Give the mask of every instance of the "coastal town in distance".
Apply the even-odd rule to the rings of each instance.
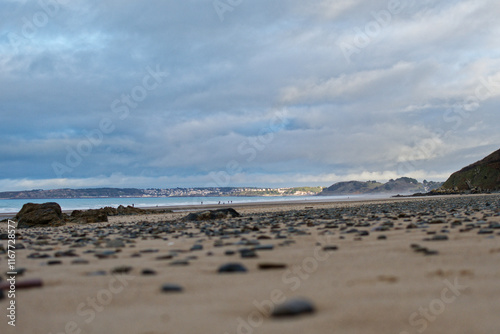
[[[255,187],[219,187],[197,188],[150,188],[146,189],[124,188],[98,188],[76,189],[56,189],[48,190],[38,189],[22,191],[0,192],[0,199],[28,199],[67,198],[122,198],[133,197],[137,198],[174,197],[206,197],[243,196],[247,197],[258,196],[336,196],[370,194],[411,194],[421,192],[428,192],[440,187],[444,183],[428,181],[419,182],[415,179],[403,177],[395,180],[390,180],[386,183],[380,183],[376,181],[356,181],[338,182],[329,187],[285,187],[277,188]]]

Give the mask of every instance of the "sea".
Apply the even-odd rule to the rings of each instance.
[[[60,199],[0,199],[0,214],[13,213],[17,213],[25,203],[35,203],[56,202],[61,206],[62,210],[74,210],[97,209],[104,207],[117,207],[121,205],[125,206],[132,205],[139,208],[154,207],[177,207],[182,206],[207,205],[249,203],[290,202],[305,202],[348,201],[375,198],[380,198],[380,195],[374,196],[359,195],[357,196],[275,196],[253,197],[154,197],[147,197],[133,198],[129,197],[113,198],[82,198]]]

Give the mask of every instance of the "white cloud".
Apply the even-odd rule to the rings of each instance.
[[[402,63],[398,63],[386,69],[380,69],[361,71],[350,74],[342,74],[337,77],[331,78],[321,82],[309,79],[297,86],[288,87],[284,89],[283,97],[284,103],[296,103],[318,101],[335,102],[336,100],[341,101],[355,101],[354,98],[363,96],[368,97],[379,91],[380,87],[384,87],[387,84],[392,84],[396,81],[402,81],[404,76],[409,74],[415,70],[415,64]]]

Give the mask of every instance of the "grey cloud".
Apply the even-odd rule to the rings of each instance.
[[[493,151],[500,140],[497,129],[500,81],[497,39],[499,5],[491,0],[422,1],[402,0],[403,9],[384,22],[380,16],[389,9],[390,0],[369,1],[245,1],[224,14],[222,22],[211,1],[159,1],[108,0],[99,2],[63,1],[56,9],[54,0],[45,0],[54,6],[46,10],[36,1],[5,1],[0,4],[0,122],[2,162],[0,168],[6,186],[33,184],[34,180],[45,186],[61,184],[52,167],[54,162],[66,164],[69,151],[91,144],[91,152],[63,174],[70,184],[130,184],[165,182],[177,185],[201,186],[214,180],[210,173],[225,172],[229,162],[236,162],[239,170],[231,179],[231,184],[247,185],[273,183],[281,185],[312,182],[324,185],[349,177],[393,177],[401,173],[401,163],[407,163],[413,168],[407,170],[408,176],[425,177],[425,173],[442,178],[459,166]],[[157,87],[147,91],[143,99],[133,100],[126,116],[113,108],[113,103],[140,91],[149,68],[158,67],[168,73]],[[22,27],[38,13],[45,13],[49,20],[26,38]],[[360,32],[365,33],[369,24],[381,26],[362,46],[354,44]],[[340,45],[344,41],[358,48],[348,62]],[[282,125],[272,128],[273,118],[282,110],[286,111]],[[102,122],[108,122],[111,130],[103,133]],[[12,46],[13,33],[21,38]],[[97,136],[90,142],[89,133]],[[485,88],[484,79],[492,84]]]

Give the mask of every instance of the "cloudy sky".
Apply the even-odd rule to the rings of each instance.
[[[408,0],[282,0],[278,1],[258,0],[101,0],[4,0],[0,2],[0,190],[96,186],[139,187],[270,186],[329,185],[342,180],[384,180],[407,175],[421,180],[445,180],[450,173],[500,148],[500,3],[495,0],[450,0],[446,1]]]

